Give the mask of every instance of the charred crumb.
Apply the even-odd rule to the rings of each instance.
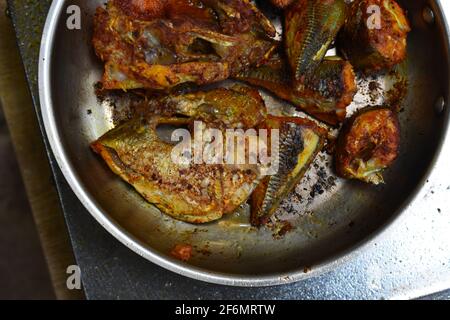
[[[330,155],[333,155],[335,153],[337,140],[336,138],[331,138],[333,139],[328,139],[326,145],[324,147],[325,152]]]
[[[393,88],[386,92],[386,104],[391,106],[396,110],[394,111],[400,112],[402,107],[401,107],[404,100],[407,94],[408,87],[408,83],[406,79],[403,79],[398,81],[394,84]]]
[[[313,187],[311,192],[310,193],[310,197],[313,198],[318,194],[320,194],[320,195],[324,193],[324,191],[322,185],[320,183],[316,183]]]
[[[303,196],[300,194],[296,192],[294,192],[292,193],[293,199],[291,200],[301,203],[303,199]]]
[[[206,249],[204,249],[197,251],[197,252],[203,255],[208,257],[212,255],[212,252]]]
[[[295,213],[296,210],[295,209],[293,204],[289,202],[289,203],[285,201],[284,201],[282,206],[281,207],[283,210],[284,211],[289,214]]]
[[[327,155],[325,151],[324,153],[323,149],[319,154],[319,158],[320,158],[322,162],[326,162],[327,160]]]
[[[439,208],[437,208],[438,213],[441,213],[441,209]]]
[[[97,82],[93,84],[94,88],[94,91],[97,98],[100,102],[102,102],[105,96],[105,90],[103,88],[103,84],[101,82]]]
[[[330,188],[336,186],[336,182],[337,178],[334,176],[330,176],[327,178],[327,182],[330,187]]]
[[[368,91],[367,93],[372,104],[376,103],[382,93],[380,92],[380,88],[379,83],[375,81],[371,81],[368,86]]]
[[[272,225],[272,229],[273,233],[272,235],[275,240],[278,240],[283,238],[286,234],[290,232],[294,229],[291,223],[287,221],[277,221]]]
[[[368,89],[371,91],[375,91],[380,89],[380,86],[378,82],[373,80],[369,82]]]
[[[310,196],[310,200],[314,199],[317,195],[321,195],[330,190],[334,187],[336,186],[336,177],[333,176],[328,174],[326,168],[322,166],[317,165],[316,170],[317,168],[317,175],[318,179],[316,183],[314,184],[311,191],[309,195]]]
[[[366,82],[367,81],[376,81],[377,77],[373,75],[367,75],[360,71],[357,71],[357,83],[359,86],[363,86]]]
[[[329,227],[333,227],[337,225],[338,223],[336,221],[332,221],[328,223],[328,225]]]
[[[195,228],[192,233],[193,234],[203,233],[207,233],[208,231],[208,229],[203,229]]]
[[[209,246],[207,243],[203,248],[199,248],[196,246],[194,247],[196,252],[203,255],[208,257],[212,255],[212,253],[209,248]]]
[[[90,109],[88,109],[87,112],[88,115],[91,115],[92,114],[92,110]]]
[[[294,215],[298,213],[298,208],[297,210],[296,205],[298,205],[302,203],[304,199],[303,200],[303,196],[294,189],[294,190],[290,195],[290,196],[283,200],[280,206],[280,208],[282,212],[290,215]],[[307,190],[309,189],[305,188],[307,192]]]

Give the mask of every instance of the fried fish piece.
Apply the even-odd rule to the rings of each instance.
[[[170,7],[175,0],[169,0],[167,7],[169,18],[162,18],[146,20],[140,20],[123,12],[123,7],[117,7],[118,0],[108,2],[106,9],[98,7],[94,20],[94,31],[93,44],[97,54],[105,63],[105,72],[102,79],[103,89],[136,89],[141,88],[159,90],[170,89],[182,83],[193,83],[201,85],[224,80],[246,68],[259,64],[268,59],[277,43],[264,34],[255,31],[256,19],[251,30],[231,35],[226,34],[222,29],[219,21],[208,7],[186,10],[190,15],[180,12],[179,3],[186,2],[185,6],[192,7],[187,0],[177,0],[175,8]],[[266,20],[261,22],[261,28],[266,29]],[[119,0],[120,4],[126,0]]]
[[[396,113],[389,108],[383,107],[376,108],[367,108],[362,110],[352,117],[345,125],[339,136],[336,151],[336,171],[342,177],[349,179],[356,179],[377,185],[384,182],[382,174],[383,170],[390,166],[398,156],[400,143],[400,127],[398,118]]]
[[[264,177],[251,196],[251,223],[255,226],[261,226],[267,224],[270,218],[278,208],[282,200],[292,191],[302,178],[312,162],[323,147],[326,134],[326,130],[318,126],[311,120],[300,118],[278,117],[269,116],[262,127],[268,129],[278,129],[280,140],[279,147],[278,172],[273,175],[269,175]]]
[[[407,36],[411,29],[406,15],[403,9],[393,0],[359,0],[352,3],[348,21],[343,28],[339,36],[338,44],[339,48],[345,57],[350,60],[355,69],[363,71],[368,74],[391,68],[405,59],[407,54]]]
[[[160,139],[156,131],[158,126],[162,124],[180,124],[186,120],[161,118],[157,116],[145,118],[137,118],[125,123],[109,132],[91,145],[92,149],[102,157],[113,172],[131,185],[149,202],[153,204],[167,215],[179,220],[192,223],[205,223],[219,219],[225,214],[234,212],[251,194],[258,180],[258,173],[247,168],[243,169],[225,165],[189,164],[178,164],[171,160],[171,154],[174,146]]]
[[[239,87],[232,89],[218,89],[206,92],[171,97],[167,100],[159,100],[153,107],[161,107],[163,101],[167,104],[166,114],[158,114],[157,110],[149,108],[147,113],[142,113],[107,133],[91,145],[92,149],[102,157],[113,172],[131,185],[149,202],[166,214],[180,220],[192,223],[205,223],[219,219],[225,214],[232,213],[247,200],[259,181],[261,172],[256,164],[214,164],[174,161],[174,145],[162,139],[158,134],[157,128],[162,125],[170,125],[183,128],[191,128],[195,120],[209,120],[213,123],[223,122],[223,128],[256,126],[265,119],[265,107],[263,101],[254,89]],[[195,155],[194,137],[190,136],[190,154]],[[251,117],[246,117],[245,110],[256,113]],[[175,115],[169,117],[170,112]],[[230,103],[230,108],[225,107]]]
[[[307,81],[310,75],[314,73],[322,61],[331,45],[346,19],[347,7],[345,0],[298,0],[286,10],[285,19],[285,43],[287,56],[294,79],[303,83]]]
[[[241,73],[237,78],[238,79],[266,89],[273,93],[277,96],[294,104],[299,110],[303,111],[328,124],[335,126],[344,120],[346,116],[346,108],[352,101],[357,91],[356,76],[350,63],[337,57],[326,57],[311,76],[307,83],[296,86],[292,84],[289,69],[280,57],[275,54],[272,59],[267,63],[259,67]]]

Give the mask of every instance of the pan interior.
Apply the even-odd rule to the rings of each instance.
[[[97,0],[87,1],[75,0],[70,3],[80,6],[82,13],[82,30],[67,30],[65,23],[66,12],[61,12],[60,24],[56,30],[51,65],[51,95],[54,114],[63,147],[85,192],[96,201],[98,208],[122,229],[143,243],[150,250],[170,259],[169,251],[177,244],[184,243],[194,246],[194,255],[189,264],[212,272],[225,273],[242,279],[302,272],[305,268],[312,270],[341,256],[369,237],[381,231],[386,224],[403,210],[424,181],[438,149],[446,126],[447,115],[438,117],[434,110],[435,101],[441,96],[448,97],[448,57],[445,28],[440,13],[433,25],[423,22],[422,11],[426,4],[437,10],[436,2],[423,0],[399,1],[407,9],[413,28],[409,38],[409,54],[407,63],[400,68],[408,80],[408,90],[400,114],[402,133],[401,155],[394,165],[385,175],[386,185],[375,187],[356,182],[329,179],[332,162],[328,155],[322,153],[295,193],[284,202],[279,215],[295,224],[295,229],[278,240],[274,240],[272,231],[265,229],[255,230],[248,224],[248,207],[215,223],[197,226],[176,221],[163,215],[112,173],[100,159],[90,151],[89,144],[111,128],[113,109],[107,102],[100,102],[95,95],[94,86],[101,76],[102,64],[95,56],[91,44],[93,13],[104,1]],[[382,102],[383,96],[370,96],[362,88],[353,108]],[[289,106],[263,93],[270,110],[289,110]],[[372,81],[378,81],[382,88],[392,86],[392,79],[387,76],[378,79],[360,80],[361,87]],[[319,182],[326,192],[314,194],[313,189]],[[327,181],[321,181],[322,171],[326,172]]]

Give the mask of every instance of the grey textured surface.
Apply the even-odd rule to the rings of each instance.
[[[420,300],[450,300],[450,290],[445,290],[447,291],[440,292],[430,295],[420,298]]]
[[[77,260],[81,268],[86,296],[93,299],[105,298],[130,299],[146,298],[151,299],[297,299],[331,299],[335,298],[352,299],[415,298],[450,288],[450,249],[447,245],[450,241],[450,207],[445,198],[450,194],[449,172],[445,162],[450,156],[450,141],[447,141],[441,160],[437,164],[439,170],[448,174],[432,175],[409,210],[396,221],[385,233],[382,241],[376,239],[354,254],[342,265],[338,266],[331,272],[318,277],[294,284],[270,288],[234,288],[208,284],[185,278],[162,269],[137,256],[115,240],[94,221],[78,201],[65,182],[50,153],[50,158],[63,205]],[[49,1],[41,1],[30,12],[30,5],[36,1],[10,1],[11,10],[15,19],[18,35],[34,98],[38,109],[35,77],[37,64],[35,45],[27,46],[27,39],[34,42],[42,29],[42,21]],[[28,19],[23,19],[26,10]]]

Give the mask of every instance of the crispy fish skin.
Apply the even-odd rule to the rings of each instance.
[[[324,144],[326,134],[326,130],[318,126],[311,120],[300,118],[278,117],[269,116],[261,128],[270,129],[279,129],[280,142],[279,149],[279,169],[277,173],[273,175],[264,177],[256,188],[251,197],[251,222],[253,226],[259,227],[267,224],[270,218],[277,210],[281,202],[295,187],[300,181],[308,169],[310,165],[322,148]]]
[[[179,220],[192,223],[205,223],[219,219],[225,214],[232,213],[247,200],[259,181],[260,173],[257,165],[245,164],[241,165],[180,163],[173,162],[171,157],[174,145],[161,140],[157,132],[158,125],[165,124],[186,127],[190,127],[194,121],[207,119],[226,123],[225,127],[258,125],[265,117],[265,105],[256,90],[236,86],[232,89],[218,89],[200,93],[173,97],[172,101],[167,100],[167,114],[158,114],[157,110],[148,109],[148,112],[137,116],[107,133],[91,145],[92,149],[102,157],[112,171],[135,188],[137,192],[167,215]],[[245,120],[245,109],[260,114]],[[231,107],[226,113],[225,107],[227,103],[235,105],[235,113]],[[176,117],[169,117],[169,113],[176,113]],[[192,148],[191,155],[195,152]]]
[[[353,3],[351,7],[348,21],[339,36],[338,44],[341,51],[346,58],[350,60],[355,69],[360,70],[368,74],[391,68],[405,59],[407,54],[407,36],[411,29],[406,15],[403,9],[394,0],[360,0]],[[370,8],[380,8],[380,30],[376,25],[378,21],[370,19],[377,13]]]
[[[257,183],[258,173],[247,168],[243,170],[236,167],[223,165],[208,165],[200,164],[180,165],[171,161],[171,153],[174,146],[160,140],[156,131],[158,125],[168,123],[176,123],[180,119],[168,119],[155,116],[146,119],[138,118],[125,123],[105,135],[91,145],[92,149],[102,157],[113,172],[130,184],[149,202],[153,204],[167,215],[179,220],[192,223],[205,223],[219,219],[225,214],[234,212],[250,195]]]
[[[299,106],[302,102],[302,94],[305,101],[310,100],[309,105],[315,104],[317,109],[314,113],[318,118],[327,123],[335,126],[345,120],[347,112],[346,111],[347,106],[351,104],[357,91],[356,76],[352,66],[349,62],[337,57],[326,57],[319,66],[314,74],[312,74],[307,84],[302,84],[295,89],[299,98],[294,100]]]
[[[117,2],[126,2],[117,0],[108,2],[106,9],[98,7],[94,20],[94,31],[93,44],[96,52],[100,59],[105,62],[105,71],[102,81],[103,89],[120,89],[125,90],[142,88],[157,90],[167,90],[183,83],[194,83],[200,85],[212,83],[227,79],[231,75],[253,66],[258,65],[269,58],[276,45],[275,41],[252,30],[247,32],[230,35],[224,33],[215,16],[209,17],[207,13],[213,9],[203,8],[204,17],[198,12],[189,17],[173,9],[169,9],[174,0],[168,1],[169,18],[138,20],[129,15],[124,13],[122,7],[117,7]]]
[[[318,68],[331,44],[333,42],[346,19],[347,7],[345,0],[298,0],[286,10],[285,21],[286,52],[290,67],[295,80],[305,83],[311,74]]]
[[[362,110],[352,117],[345,125],[339,136],[336,151],[336,172],[342,177],[349,179],[356,179],[377,185],[383,182],[382,172],[394,162],[398,155],[400,143],[400,127],[398,118],[396,113],[389,108],[381,107],[375,108],[367,108]]]
[[[357,91],[356,76],[350,63],[339,58],[335,57],[326,57],[322,62],[306,84],[296,86],[292,84],[288,68],[279,56],[274,55],[272,59],[267,63],[259,67],[241,73],[237,78],[238,79],[263,88],[268,90],[280,98],[290,102],[295,105],[298,109],[303,111],[328,124],[335,126],[345,120],[346,114],[346,108],[352,101]]]

